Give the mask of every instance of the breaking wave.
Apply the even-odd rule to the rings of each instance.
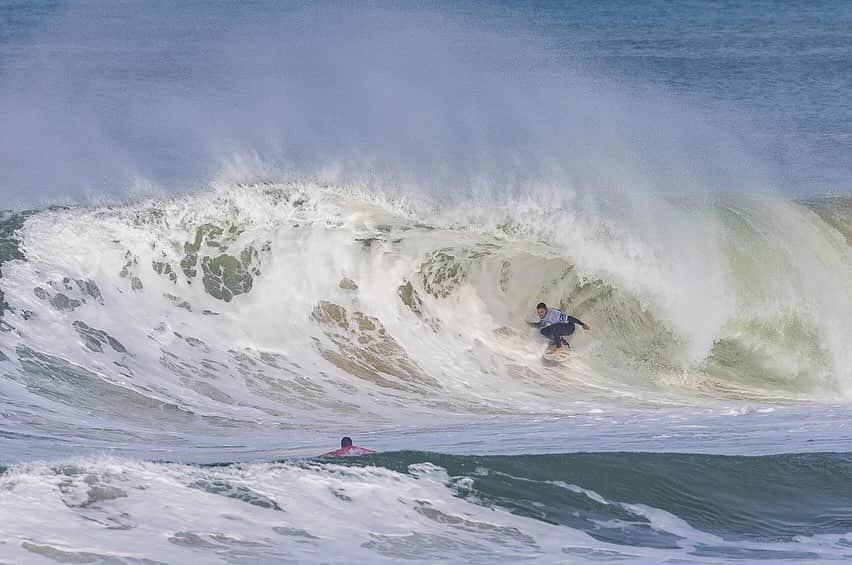
[[[849,397],[852,361],[849,347],[852,298],[848,200],[839,199],[797,203],[770,196],[623,196],[591,200],[568,196],[543,207],[531,201],[443,203],[384,197],[380,192],[303,182],[223,186],[180,198],[114,207],[60,208],[4,216],[2,288],[6,305],[1,338],[4,401],[22,411],[104,428],[137,424],[149,434],[154,420],[169,426],[227,426],[272,421],[283,424],[354,419],[379,422],[435,413],[568,413],[600,405],[691,404],[744,398],[783,401],[823,400]],[[561,307],[594,326],[572,340],[576,353],[566,367],[553,368],[541,362],[543,342],[525,323],[539,299]]]

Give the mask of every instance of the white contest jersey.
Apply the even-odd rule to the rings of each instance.
[[[540,321],[540,325],[543,327],[557,323],[563,323],[572,322],[576,324],[583,325],[583,322],[576,318],[569,315],[556,308],[549,308],[545,316]]]

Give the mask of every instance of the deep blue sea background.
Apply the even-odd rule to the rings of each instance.
[[[453,137],[461,141],[447,153],[473,152],[476,139],[453,132],[468,114],[453,115],[453,97],[479,108],[473,121],[480,130],[504,130],[503,145],[525,136],[504,123],[526,87],[535,92],[538,79],[578,68],[585,77],[617,84],[624,95],[667,114],[670,96],[694,120],[713,123],[743,144],[735,152],[748,152],[770,171],[766,184],[795,196],[845,191],[852,187],[852,4],[845,2],[792,2],[765,0],[752,2],[698,1],[598,2],[425,2],[404,7],[372,2],[347,6],[333,3],[223,2],[0,2],[0,114],[6,123],[0,189],[13,200],[78,198],[94,191],[120,195],[140,179],[179,191],[209,180],[233,152],[256,155],[284,171],[335,152],[346,136],[358,147],[371,146],[397,125],[415,130],[395,146],[420,133],[424,141],[391,166],[411,169],[418,156]],[[451,123],[436,133],[428,128],[443,115]],[[505,100],[475,91],[502,87]],[[277,139],[283,130],[299,132],[298,141]],[[733,158],[728,154],[713,163],[717,168]],[[404,124],[410,114],[422,117]],[[599,121],[611,112],[604,106]],[[566,100],[577,94],[566,89]]]

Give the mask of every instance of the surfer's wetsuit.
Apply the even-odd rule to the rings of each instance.
[[[551,340],[552,344],[559,348],[562,344],[562,338],[571,335],[575,330],[575,324],[584,325],[584,322],[555,308],[549,308],[545,317],[539,321],[540,333]]]

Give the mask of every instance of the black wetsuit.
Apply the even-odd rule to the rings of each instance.
[[[575,324],[584,325],[582,321],[569,315],[566,315],[566,321],[552,324],[545,327],[541,328],[540,333],[552,341],[553,345],[557,346],[557,347],[562,345],[562,338],[571,335],[575,330]]]

